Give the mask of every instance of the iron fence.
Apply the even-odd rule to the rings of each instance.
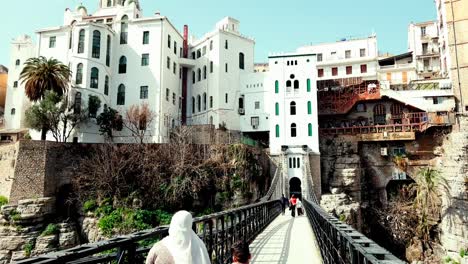
[[[213,264],[219,264],[230,263],[231,258],[230,249],[233,243],[239,240],[243,240],[250,242],[269,224],[280,214],[281,210],[280,202],[277,200],[273,200],[246,206],[201,217],[194,219],[193,228],[196,233],[202,238],[207,248],[210,257]],[[40,256],[16,262],[18,264],[53,264],[110,263],[114,264],[127,263],[144,263],[147,254],[151,248],[152,244],[160,240],[168,234],[168,226],[137,232],[129,235],[95,243],[82,245],[77,247]]]

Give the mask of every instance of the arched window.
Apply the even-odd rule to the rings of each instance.
[[[93,30],[93,35],[92,52],[92,57],[95,58],[100,58],[100,54],[101,38],[101,34],[99,31],[95,30],[94,32]]]
[[[128,42],[128,16],[126,15],[124,15],[121,20],[121,27],[120,40],[120,44],[127,44]],[[122,5],[123,5],[125,1],[123,1]]]
[[[201,97],[199,94],[197,97],[197,109],[199,113],[201,110]]]
[[[297,127],[296,123],[292,123],[291,126],[291,137],[296,137],[297,135]]]
[[[312,108],[311,101],[308,101],[307,104],[308,114],[311,115],[312,113]]]
[[[119,74],[126,73],[127,67],[127,60],[125,56],[122,56],[119,61],[119,68],[118,72]]]
[[[294,89],[299,89],[299,80],[295,80],[294,83]]]
[[[310,79],[307,79],[307,92],[310,92],[311,90],[311,83]]]
[[[117,99],[117,105],[125,105],[125,86],[124,84],[120,84],[118,88]]]
[[[81,112],[82,98],[80,91],[79,93],[78,91],[75,95],[74,109],[74,113],[77,114],[79,114]]]
[[[225,40],[225,49],[228,49],[228,40]]]
[[[76,76],[75,81],[77,85],[80,84],[82,84],[83,76],[83,64],[81,63],[80,62],[77,66]]]
[[[112,5],[112,0],[107,0],[107,7],[111,7]]]
[[[204,66],[203,71],[203,79],[206,79],[207,77],[207,68],[208,67]]]
[[[279,103],[275,103],[275,115],[278,116],[279,114]]]
[[[275,132],[276,138],[279,138],[280,136],[280,129],[279,125],[276,125],[275,128]]]
[[[176,120],[172,119],[171,124],[172,128],[175,128],[175,121]]]
[[[126,2],[126,0],[122,0],[122,4],[120,5],[124,6]]]
[[[289,158],[289,168],[293,168],[292,159],[293,158]]]
[[[374,124],[385,125],[386,123],[386,107],[382,104],[376,104],[373,110],[374,118]]]
[[[290,103],[290,115],[296,115],[296,104],[294,101]]]
[[[106,74],[105,79],[104,94],[107,95],[109,94],[109,75],[108,77]]]
[[[300,168],[300,158],[296,158],[297,162],[297,168]],[[297,61],[296,62],[297,64]]]
[[[239,68],[243,70],[245,68],[244,65],[244,60],[245,58],[244,53],[240,52],[242,53],[239,53]]]
[[[15,115],[16,114],[16,110],[17,109],[13,108],[11,110],[11,115]]]
[[[213,125],[213,116],[210,116],[210,125]]]
[[[18,58],[15,63],[16,66],[20,66],[20,61]]]
[[[289,80],[287,81],[286,82],[286,87],[289,88],[292,86],[292,82]]]
[[[275,82],[275,93],[278,94],[279,92],[279,82],[277,79]]]
[[[199,69],[197,70],[198,74],[198,81],[201,81],[201,69]]]
[[[96,88],[97,90],[99,83],[99,70],[97,68],[93,67],[91,70],[91,78],[90,87],[92,88]]]
[[[111,50],[111,37],[109,34],[107,37],[107,41],[106,58],[106,66],[110,66],[110,62]]]
[[[210,109],[213,108],[213,96],[210,96],[210,100],[209,105]]]
[[[195,71],[192,71],[192,82],[195,83],[196,81],[196,75]]]
[[[308,125],[308,136],[311,137],[312,135],[312,125],[310,122]]]
[[[203,93],[203,110],[205,111],[207,107],[207,94],[205,93]]]
[[[192,97],[192,113],[195,113],[195,97]]]
[[[78,52],[79,54],[84,53],[85,41],[85,30],[83,29],[82,28],[79,32],[78,48]]]

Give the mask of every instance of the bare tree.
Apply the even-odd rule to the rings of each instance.
[[[147,103],[143,103],[140,105],[133,105],[128,108],[125,113],[124,126],[132,133],[132,137],[134,137],[137,143],[144,143],[145,137],[150,136],[151,129],[148,129],[151,125],[156,117],[156,114],[152,111]]]

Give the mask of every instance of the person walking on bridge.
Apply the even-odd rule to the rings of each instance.
[[[290,203],[291,216],[295,218],[296,210],[297,199],[294,194],[292,195],[291,196],[291,197],[289,201]]]
[[[300,198],[297,198],[297,202],[296,204],[298,216],[302,216],[304,213],[303,209],[303,205]]]
[[[147,256],[146,264],[210,264],[210,259],[206,247],[203,242],[192,229],[193,218],[189,212],[185,211],[179,211],[172,217],[169,229],[169,235],[154,245]]]
[[[280,199],[282,210],[282,215],[285,215],[285,210],[287,206],[289,203],[288,199],[283,195],[285,194],[282,194],[282,197]]]

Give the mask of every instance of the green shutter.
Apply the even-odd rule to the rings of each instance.
[[[275,83],[275,93],[278,94],[279,92],[279,81],[276,80]]]
[[[308,114],[311,115],[312,113],[312,108],[311,103],[309,100],[307,104]]]
[[[275,103],[275,115],[278,116],[279,114],[279,103]]]
[[[275,128],[276,132],[276,137],[279,138],[280,136],[280,130],[279,125],[276,125],[276,130]]]
[[[308,125],[308,136],[311,137],[312,135],[312,125],[310,122]]]
[[[307,92],[310,92],[311,88],[311,84],[310,79],[307,79]]]

